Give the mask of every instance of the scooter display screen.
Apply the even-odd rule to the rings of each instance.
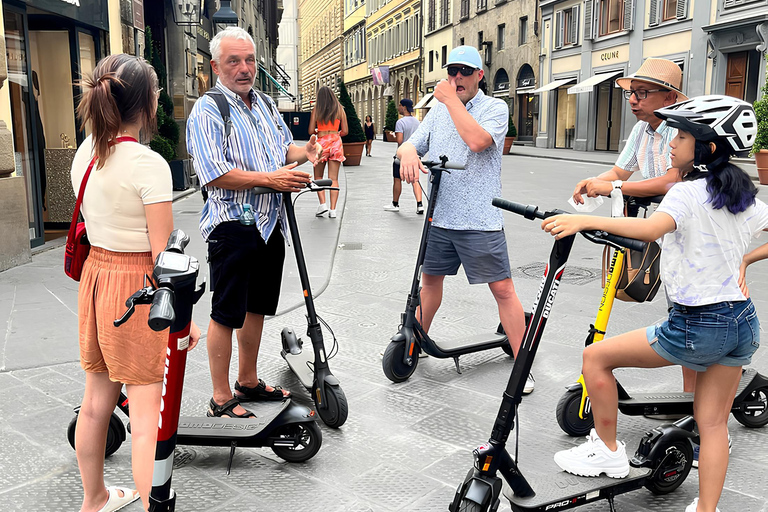
[[[162,252],[158,257],[155,268],[155,274],[176,273],[183,273],[187,272],[190,266],[190,262],[191,258],[187,255],[170,252]]]

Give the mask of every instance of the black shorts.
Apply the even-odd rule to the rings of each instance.
[[[271,235],[269,241],[265,243],[255,225],[245,226],[236,221],[221,223],[213,230],[208,240],[208,260],[210,267],[211,288],[213,292],[211,318],[218,323],[230,328],[237,329],[242,327],[247,313],[263,315],[274,315],[277,309],[280,292],[285,252],[285,243],[278,224]]]
[[[400,164],[397,160],[393,162],[393,177],[396,179],[401,179],[400,172]]]

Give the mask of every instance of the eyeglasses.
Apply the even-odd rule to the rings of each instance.
[[[454,66],[447,68],[448,75],[452,77],[456,76],[460,72],[463,76],[467,77],[472,75],[476,70],[475,68],[469,66],[465,66],[459,67]]]
[[[625,99],[629,100],[633,94],[635,95],[638,100],[642,100],[647,99],[648,93],[657,92],[669,92],[669,89],[656,89],[652,90],[624,90],[623,92]]]

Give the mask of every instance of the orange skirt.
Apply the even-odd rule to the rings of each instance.
[[[345,159],[341,137],[337,134],[329,134],[323,136],[318,139],[323,148],[322,155],[320,161],[325,162],[331,160],[340,162],[344,162],[346,158]]]
[[[107,372],[111,381],[135,385],[151,384],[162,381],[168,337],[168,331],[154,332],[147,325],[150,305],[137,305],[131,318],[119,327],[114,327],[113,321],[122,316],[126,309],[124,301],[143,286],[144,274],[152,275],[153,263],[151,252],[127,253],[114,252],[92,246],[85,262],[79,287],[78,303],[80,359],[82,368],[87,372],[98,373]]]

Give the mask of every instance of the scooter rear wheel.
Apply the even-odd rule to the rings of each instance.
[[[583,437],[588,435],[594,426],[594,419],[591,413],[586,414],[583,419],[579,417],[581,404],[582,392],[581,388],[567,391],[560,399],[557,405],[556,412],[557,421],[562,430],[569,435],[573,437]]]
[[[768,387],[760,387],[751,392],[745,401],[759,401],[764,403],[766,407],[761,411],[751,412],[733,411],[733,415],[736,420],[743,425],[750,428],[759,428],[768,424]]]
[[[308,460],[317,454],[322,444],[322,433],[315,420],[303,423],[295,423],[282,426],[275,433],[274,437],[286,439],[297,437],[299,441],[298,445],[294,447],[282,446],[273,446],[271,447],[275,454],[289,462],[303,462]]]
[[[105,458],[110,456],[116,452],[126,438],[126,434],[125,427],[119,417],[114,413],[111,414],[107,435],[105,451]],[[77,422],[80,414],[77,412],[70,422],[68,428],[67,435],[70,446],[75,450],[75,434]]]
[[[686,479],[692,467],[693,459],[693,448],[689,440],[684,439],[675,441],[665,450],[659,454],[653,462],[653,466],[655,470],[654,474],[645,485],[651,492],[658,495],[667,494],[678,488]],[[663,461],[667,454],[672,455],[664,463]]]
[[[348,405],[346,397],[342,389],[338,386],[325,385],[325,389],[326,393],[327,407],[323,408],[318,404],[318,395],[319,391],[316,385],[313,387],[312,394],[316,410],[321,419],[328,427],[337,428],[344,424],[348,416]]]
[[[396,383],[402,382],[408,379],[415,371],[419,361],[418,352],[414,353],[412,359],[413,362],[411,366],[406,365],[403,360],[406,343],[391,341],[384,352],[382,363],[383,370],[387,378]]]

